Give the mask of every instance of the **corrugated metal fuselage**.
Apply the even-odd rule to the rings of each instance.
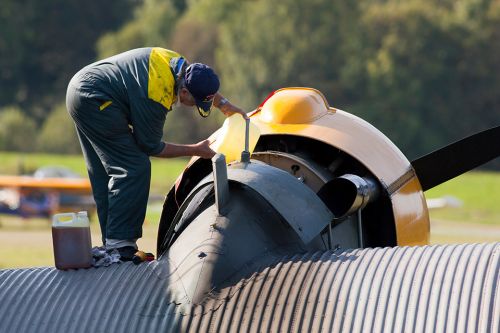
[[[245,278],[217,290],[201,304],[196,305],[178,302],[172,290],[172,268],[166,260],[136,266],[130,263],[103,268],[63,272],[50,268],[40,268],[0,271],[0,332],[404,332],[498,332],[500,328],[499,271],[500,243],[488,244],[385,248],[332,252],[312,252],[276,257],[270,264],[267,259],[253,263],[260,268]]]

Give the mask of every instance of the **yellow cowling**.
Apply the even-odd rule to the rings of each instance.
[[[260,121],[270,124],[305,124],[310,123],[326,114],[329,110],[334,112],[334,109],[330,109],[324,96],[318,90],[310,88],[288,88],[276,91],[263,105],[259,115]]]
[[[215,142],[210,147],[215,151],[224,154],[227,163],[234,161],[240,160],[241,154],[245,147],[245,139],[246,123],[243,117],[238,114],[235,114],[225,119],[223,126],[222,126]],[[260,131],[258,127],[250,121],[249,128],[249,152],[252,153],[260,136]]]
[[[373,126],[360,118],[336,108],[330,107],[324,95],[316,89],[292,87],[280,89],[273,93],[251,116],[253,123],[258,126],[263,137],[270,135],[287,135],[308,138],[323,142],[338,149],[351,156],[364,165],[384,185],[391,189],[390,197],[392,206],[398,245],[424,245],[429,243],[429,217],[424,195],[422,189],[409,161],[404,155],[386,136]]]

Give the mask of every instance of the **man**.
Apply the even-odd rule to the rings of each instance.
[[[208,140],[186,145],[162,142],[162,132],[167,113],[176,105],[195,106],[202,117],[208,116],[213,105],[227,115],[238,113],[247,118],[241,109],[233,105],[219,93],[219,79],[210,67],[199,63],[189,64],[179,53],[161,48],[139,48],[87,65],[73,77],[68,86],[66,101],[68,111],[74,121],[85,159],[96,205],[104,245],[107,251],[118,250],[122,260],[130,260],[137,250],[136,240],[142,236],[142,229],[149,193],[151,170],[149,156],[166,158],[185,156],[198,156],[210,159],[215,153],[209,146]]]

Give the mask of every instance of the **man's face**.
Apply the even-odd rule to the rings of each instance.
[[[196,105],[195,100],[194,98],[189,91],[185,88],[181,88],[179,95],[179,99],[180,103],[186,106],[187,106],[191,107]]]

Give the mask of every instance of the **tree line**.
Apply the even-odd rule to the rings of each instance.
[[[411,159],[475,132],[500,124],[500,37],[500,0],[371,0],[349,1],[314,0],[284,0],[277,2],[258,0],[163,0],[87,2],[85,6],[74,0],[25,1],[22,6],[13,0],[4,0],[0,15],[2,39],[0,43],[0,149],[31,149],[62,152],[78,151],[70,121],[64,112],[64,97],[67,82],[79,68],[95,60],[136,47],[161,46],[181,52],[189,60],[207,63],[215,68],[222,80],[222,92],[235,103],[250,111],[260,104],[271,91],[288,86],[305,86],[317,88],[324,93],[331,105],[362,117],[383,131]],[[221,124],[223,118],[219,114],[203,120],[193,114],[172,112],[168,115],[164,135],[168,141],[191,142],[205,137]],[[37,144],[27,145],[14,140],[12,132],[23,133],[33,131]],[[19,8],[27,9],[25,15],[13,15]],[[26,127],[20,132],[14,124],[19,121]],[[57,144],[51,140],[51,132],[59,138]]]

